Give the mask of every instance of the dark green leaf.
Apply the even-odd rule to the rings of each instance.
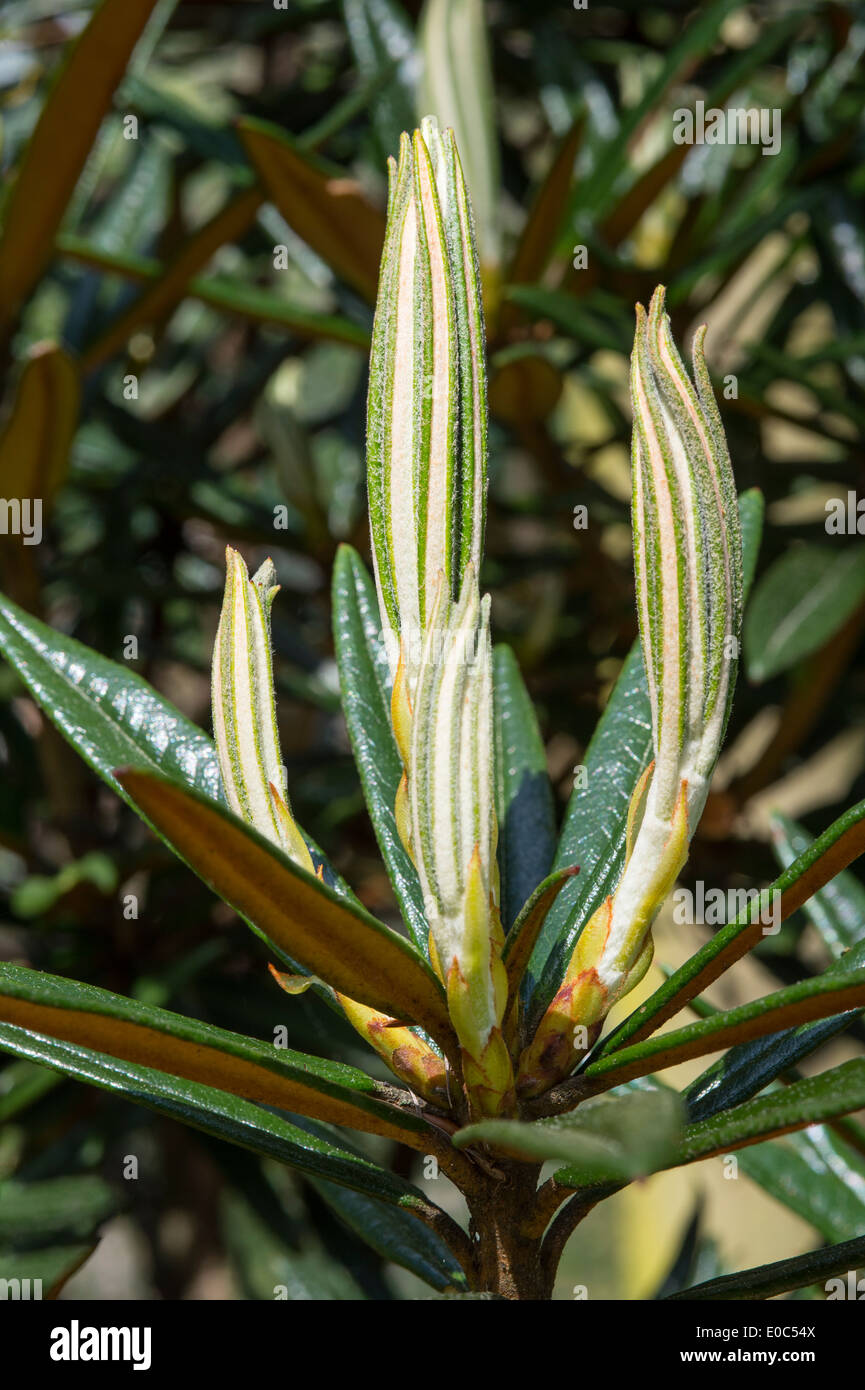
[[[676,971],[606,1039],[598,1051],[603,1057],[652,1032],[716,979],[759,940],[763,930],[757,909],[750,907],[717,932],[709,941]],[[784,920],[834,877],[865,849],[865,801],[861,801],[844,813],[765,890],[765,895],[781,892],[780,920]]]
[[[686,1126],[673,1158],[663,1166],[670,1168],[693,1162],[718,1154],[724,1154],[777,1136],[791,1130],[802,1129],[855,1111],[865,1106],[865,1059],[855,1059],[816,1077],[806,1079],[754,1099],[712,1118]],[[580,1167],[562,1169],[555,1174],[557,1183],[578,1189],[586,1184]],[[592,1182],[596,1184],[616,1180],[619,1176],[611,1168],[605,1172],[600,1169]]]
[[[221,795],[216,751],[210,739],[135,673],[46,625],[0,594],[0,649],[28,686],[35,700],[89,765],[126,801],[132,803],[114,776],[114,769],[123,765],[166,773],[218,800]]]
[[[701,1300],[762,1300],[811,1285],[819,1285],[825,1290],[827,1281],[834,1276],[844,1277],[842,1297],[847,1297],[846,1274],[865,1261],[865,1238],[859,1238],[830,1247],[766,1265],[745,1270],[705,1282],[670,1296],[672,1300],[692,1301]]]
[[[547,769],[545,752],[533,706],[512,649],[499,644],[494,650],[493,667],[495,711],[495,752],[496,808],[499,835],[498,856],[501,881],[501,905],[503,925],[508,930],[533,892],[549,872],[555,850],[556,831],[552,789]]]
[[[438,1291],[449,1288],[466,1289],[466,1276],[450,1251],[436,1234],[418,1220],[394,1206],[321,1180],[315,1180],[314,1187],[344,1223],[383,1257],[408,1269]]]
[[[865,887],[851,870],[844,870],[811,897],[803,910],[818,932],[835,959],[840,959],[845,952],[865,941]],[[804,828],[788,817],[777,813],[772,818],[772,846],[781,868],[785,869],[814,844],[813,838]]]
[[[640,645],[635,644],[623,668],[584,757],[585,787],[578,781],[570,799],[554,863],[556,869],[578,864],[581,873],[563,889],[547,917],[526,978],[530,988],[532,976],[539,980],[531,1001],[530,1019],[537,1018],[550,1002],[560,982],[582,926],[617,884],[623,866],[628,808],[635,784],[652,757],[651,712]]]
[[[624,1095],[602,1097],[584,1102],[576,1111],[529,1123],[513,1120],[486,1120],[459,1131],[453,1141],[459,1147],[483,1141],[521,1157],[544,1160],[564,1160],[568,1165],[568,1185],[580,1186],[600,1181],[626,1180],[647,1174],[672,1163],[681,1141],[681,1106],[678,1096],[671,1089],[634,1090]],[[577,1172],[581,1175],[578,1183],[572,1180]]]
[[[789,1070],[824,1042],[849,1026],[853,1016],[847,1015],[802,1026],[732,1048],[693,1083],[686,1094],[689,1119],[701,1119],[750,1098],[783,1073]],[[845,972],[865,966],[865,891],[852,873],[843,871],[809,900],[805,910],[837,957],[832,972]],[[788,818],[777,816],[773,818],[775,853],[785,868],[814,843],[812,837]]]
[[[743,635],[746,667],[750,680],[761,682],[789,668],[824,645],[842,626],[865,599],[865,552],[860,545],[839,551],[824,546],[798,545],[785,552],[762,577],[757,586],[746,616]]]
[[[389,675],[383,644],[376,591],[359,556],[350,546],[342,545],[337,554],[333,578],[334,639],[346,722],[371,819],[406,926],[419,950],[427,951],[428,929],[416,870],[400,838],[394,812],[395,799],[402,775],[402,764],[391,727]]]
[[[375,1083],[361,1071],[228,1031],[91,986],[11,964],[0,964],[0,1020],[33,1032],[163,1071],[174,1077],[222,1087],[244,1097],[292,1111],[398,1138],[403,1133],[407,1141],[423,1149],[423,1122],[375,1099]]]
[[[827,1241],[843,1239],[852,1232],[865,1233],[865,1159],[826,1126],[815,1126],[804,1131],[788,1134],[777,1140],[752,1146],[737,1156],[740,1170],[773,1197],[807,1221]]]
[[[90,1049],[46,1038],[14,1025],[2,1023],[0,1027],[0,1048],[146,1106],[166,1116],[264,1156],[283,1162],[311,1177],[323,1177],[410,1209],[424,1202],[423,1196],[408,1184],[346,1148],[311,1135],[265,1108],[212,1087],[168,1076],[150,1068],[100,1055]]]
[[[689,1059],[770,1034],[776,1035],[790,1024],[796,1025],[865,1007],[865,969],[838,968],[812,979],[807,979],[729,1011],[720,1011],[677,1030],[661,1034],[628,1047],[621,1047],[596,1061],[590,1061],[583,1071],[586,1080],[608,1082],[613,1085]]]

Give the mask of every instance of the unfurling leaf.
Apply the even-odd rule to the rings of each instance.
[[[611,1006],[639,982],[651,962],[651,926],[687,857],[689,842],[702,812],[728,718],[737,667],[742,601],[742,554],[737,500],[723,431],[703,355],[703,330],[698,331],[693,344],[694,381],[689,377],[673,341],[660,287],[653,297],[648,317],[639,305],[631,375],[634,424],[632,447],[634,555],[641,639],[652,713],[654,761],[637,786],[630,805],[626,862],[619,884],[584,927],[560,988],[520,1064],[520,1089],[524,1095],[539,1094],[572,1068],[580,1053],[574,1029],[583,1025],[582,1050],[595,1039]]]
[[[491,650],[489,632],[489,598],[481,602],[473,569],[468,567],[460,603],[451,606],[440,581],[420,662],[412,721],[406,784],[410,823],[410,845],[418,870],[430,927],[432,958],[447,989],[449,1011],[463,1050],[467,1084],[482,1112],[493,1113],[511,1101],[512,1079],[510,1059],[501,1034],[507,998],[507,977],[501,957],[504,941],[498,905],[493,769]]]
[[[271,654],[270,610],[278,588],[273,562],[267,559],[251,580],[240,553],[228,546],[226,553],[227,573],[222,611],[213,654],[212,683],[212,709],[215,739],[227,801],[233,812],[284,851],[300,867],[313,872],[312,857],[292,817],[284,782],[276,721]]]

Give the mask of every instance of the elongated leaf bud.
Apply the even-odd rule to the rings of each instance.
[[[536,1094],[571,1069],[580,1051],[574,1030],[582,1024],[589,1044],[612,1005],[635,985],[651,959],[650,928],[687,857],[689,843],[703,809],[728,718],[737,665],[742,603],[741,539],[735,486],[723,431],[703,355],[704,329],[697,333],[693,347],[694,381],[690,378],[674,344],[661,287],[654,294],[648,316],[639,304],[631,376],[634,423],[632,442],[634,556],[640,629],[652,710],[655,760],[635,791],[629,818],[627,859],[618,886],[583,929],[563,983],[519,1065],[522,1094]]]
[[[240,553],[228,546],[226,553],[227,574],[222,610],[214,648],[212,670],[212,716],[219,764],[228,805],[236,814],[282,850],[299,866],[313,873],[311,855],[292,817],[285,787],[276,724],[271,654],[270,609],[277,590],[273,563],[268,558],[251,579]]]
[[[337,993],[337,997],[352,1025],[369,1043],[397,1076],[432,1104],[444,1109],[448,1108],[448,1081],[445,1063],[420,1036],[407,1027],[368,1007]]]
[[[487,420],[483,317],[470,205],[453,137],[428,117],[417,131],[402,138],[398,165],[391,160],[389,209],[373,335],[368,403],[367,466],[373,553],[380,609],[393,675],[403,638],[409,694],[413,690],[420,650],[439,574],[443,572],[448,593],[456,599],[468,564],[480,565],[485,511]]]
[[[481,600],[473,565],[468,566],[459,603],[450,603],[442,576],[433,605],[418,672],[408,776],[411,815],[411,845],[418,871],[434,946],[434,958],[447,988],[450,1012],[465,1055],[474,1066],[469,1089],[483,1113],[495,1113],[512,1091],[510,1061],[500,1034],[507,996],[507,981],[502,959],[503,938],[497,902],[496,843],[493,779],[492,694],[489,598]]]

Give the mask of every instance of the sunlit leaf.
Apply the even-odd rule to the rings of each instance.
[[[297,149],[280,129],[261,121],[245,118],[239,123],[239,131],[246,150],[268,194],[292,229],[342,278],[371,303],[375,302],[380,257],[384,240],[384,217],[368,200],[358,184],[342,172],[325,168]]]
[[[222,807],[183,786],[146,772],[125,770],[117,777],[136,805],[176,852],[226,901],[285,952],[346,996],[406,1021],[420,1024],[438,1041],[449,1047],[452,1038],[443,991],[434,973],[412,946],[357,905],[339,896],[323,882],[300,869]]]
[[[0,964],[0,1020],[39,1034],[181,1078],[220,1088],[263,1104],[402,1140],[415,1147],[423,1147],[425,1124],[375,1099],[375,1084],[362,1072],[234,1033],[88,985],[12,965]]]

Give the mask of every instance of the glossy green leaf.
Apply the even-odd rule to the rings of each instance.
[[[385,1259],[404,1267],[435,1289],[465,1289],[467,1285],[465,1273],[443,1241],[424,1224],[394,1206],[321,1180],[315,1180],[314,1187],[342,1221]]]
[[[81,643],[46,625],[0,594],[0,650],[27,685],[33,697],[86,762],[119,794],[129,800],[114,776],[113,768],[124,765],[168,773],[216,798],[220,797],[217,758],[211,739],[127,667],[108,660]]]
[[[575,1111],[526,1124],[517,1120],[486,1120],[457,1132],[453,1142],[460,1147],[483,1141],[516,1156],[530,1159],[566,1161],[571,1185],[584,1185],[591,1182],[625,1180],[645,1175],[671,1163],[681,1141],[681,1107],[678,1096],[671,1090],[634,1090],[624,1095],[602,1097],[587,1101]],[[577,1172],[581,1175],[579,1183],[571,1181]]]
[[[778,1134],[820,1124],[830,1119],[852,1113],[865,1105],[865,1059],[854,1059],[819,1075],[807,1078],[760,1096],[711,1118],[686,1126],[680,1161],[689,1162],[709,1155],[743,1147]]]
[[[865,1059],[855,1059],[818,1076],[806,1079],[759,1097],[704,1121],[687,1125],[677,1146],[674,1157],[662,1166],[671,1168],[740,1149],[794,1130],[803,1129],[836,1117],[850,1114],[865,1105]],[[560,1185],[578,1188],[586,1184],[580,1167],[560,1169],[555,1176]],[[619,1176],[611,1168],[606,1171],[599,1170],[594,1179],[596,1183],[616,1180]]]
[[[840,1240],[854,1232],[865,1234],[865,1159],[827,1126],[814,1126],[806,1130],[785,1135],[781,1138],[746,1149],[738,1157],[740,1171],[807,1222],[827,1241]]]
[[[91,986],[11,964],[0,964],[0,1021],[195,1082],[216,1086],[256,1102],[393,1137],[423,1150],[426,1127],[418,1118],[375,1099],[375,1083],[361,1071],[228,1031]]]
[[[0,650],[24,681],[36,701],[88,765],[122,798],[135,805],[113,773],[120,766],[146,771],[162,771],[221,803],[223,799],[216,749],[209,737],[126,665],[116,663],[34,617],[0,593]],[[342,896],[354,899],[354,895],[307,835],[326,878]]]
[[[750,1098],[783,1073],[791,1069],[823,1043],[849,1026],[854,1016],[844,1015],[800,1027],[731,1048],[690,1086],[686,1095],[689,1119],[701,1119]],[[811,897],[805,907],[806,914],[814,922],[836,959],[830,970],[839,973],[865,967],[865,891],[852,873],[845,870]],[[775,853],[785,868],[813,844],[812,836],[786,817],[774,816],[773,823]]]
[[[99,1175],[81,1174],[28,1182],[12,1179],[0,1180],[0,1249],[26,1249],[41,1245],[70,1243],[90,1240],[100,1226],[115,1213],[119,1205],[116,1192]]]
[[[507,972],[509,1001],[517,999],[524,972],[548,914],[564,887],[578,871],[577,865],[568,868],[556,870],[541,882],[525,903],[507,935],[503,952],[503,961]]]
[[[2,1023],[0,1027],[0,1049],[52,1068],[72,1078],[91,1084],[265,1157],[274,1158],[312,1177],[323,1177],[410,1209],[425,1203],[421,1195],[407,1183],[347,1149],[314,1136],[256,1104],[219,1089],[169,1076],[144,1066],[100,1055],[88,1048],[40,1036],[18,1026]]]
[[[495,736],[496,811],[499,837],[498,854],[501,885],[500,900],[503,924],[506,930],[511,927],[526,902],[549,872],[555,851],[556,830],[552,788],[547,770],[546,757],[533,705],[522,678],[516,658],[511,648],[503,644],[494,648],[493,664]]]
[[[839,874],[811,897],[803,910],[819,934],[836,961],[847,951],[865,942],[865,887],[851,870],[842,870]],[[812,846],[813,838],[804,828],[788,817],[776,812],[772,818],[772,847],[781,868],[785,869]]]
[[[795,546],[786,551],[762,577],[756,588],[745,621],[743,637],[746,668],[750,680],[761,682],[789,668],[824,645],[865,600],[865,552],[860,545],[842,549],[808,544]]]
[[[758,912],[750,907],[723,927],[677,970],[606,1039],[598,1054],[604,1056],[650,1034],[697,996],[762,938],[763,931]],[[766,894],[781,893],[779,919],[783,921],[865,850],[865,804],[865,800],[853,806],[840,817],[765,890]]]
[[[390,930],[354,901],[341,897],[321,880],[303,870],[228,811],[178,783],[140,771],[124,771],[118,777],[136,805],[164,839],[217,894],[310,973],[326,981],[344,995],[404,1021],[418,1024],[447,1049],[453,1042],[443,989],[429,966],[407,940]]]
[[[628,806],[636,783],[652,756],[651,713],[641,650],[637,642],[627,658],[584,757],[585,787],[579,778],[568,805],[553,868],[579,864],[581,874],[563,889],[545,922],[526,978],[529,986],[533,972],[540,979],[530,1001],[533,1018],[546,1008],[558,987],[582,926],[617,884],[624,861]]]
[[[420,951],[427,951],[428,928],[417,871],[400,838],[393,809],[402,773],[402,765],[390,722],[390,677],[382,636],[376,589],[355,549],[343,544],[337,553],[333,577],[334,640],[342,695],[342,705],[354,756],[375,833],[406,925]]]
[[[812,1285],[818,1285],[823,1293],[830,1278],[841,1276],[847,1289],[846,1276],[849,1271],[855,1271],[865,1260],[865,1238],[858,1238],[824,1249],[710,1280],[670,1296],[670,1301],[763,1300]]]
[[[584,1067],[583,1076],[592,1082],[604,1081],[612,1085],[736,1044],[769,1034],[777,1034],[786,1027],[838,1015],[850,1010],[865,1008],[865,968],[854,970],[844,968],[805,980],[728,1011],[720,1011],[684,1027],[627,1047],[622,1047]]]

